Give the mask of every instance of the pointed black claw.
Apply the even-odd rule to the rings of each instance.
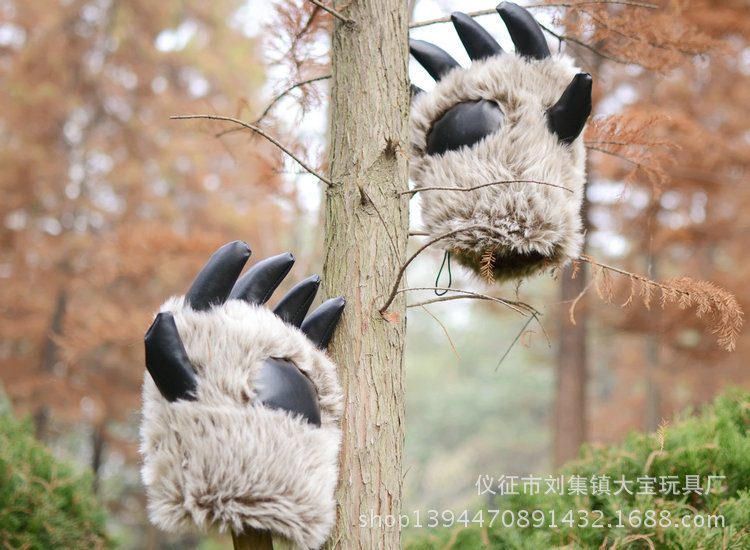
[[[505,118],[504,114],[496,102],[485,100],[459,103],[450,109],[440,118],[435,122],[427,137],[427,153],[431,155],[441,154],[452,150],[456,150],[463,146],[470,146],[497,130],[503,125]]]
[[[451,16],[452,21],[458,35],[461,40],[468,55],[474,61],[502,54],[503,50],[491,35],[471,17],[461,12],[454,12]]]
[[[295,261],[294,256],[290,253],[285,253],[262,260],[256,264],[236,282],[230,294],[228,299],[242,299],[252,304],[261,305],[266,303],[281,282],[289,272]]]
[[[215,305],[220,304],[225,301],[251,253],[247,244],[243,241],[234,241],[223,246],[214,253],[199,273],[185,296],[185,302],[197,311],[204,311]]]
[[[327,300],[305,319],[300,328],[312,342],[317,347],[322,350],[326,349],[343,311],[347,301],[342,297],[338,297]]]
[[[557,135],[561,143],[570,143],[579,136],[592,109],[591,93],[592,89],[592,79],[589,73],[579,73],[573,79],[554,106],[547,110],[547,125],[550,130]]]
[[[437,46],[433,44],[420,40],[410,39],[410,52],[414,57],[427,71],[437,82],[447,73],[454,68],[459,66],[458,62],[449,54]]]
[[[285,410],[301,416],[311,424],[320,427],[321,419],[317,393],[313,384],[292,362],[284,359],[269,357],[264,362],[256,384],[257,400],[270,408]]]
[[[418,87],[411,83],[410,88],[410,99],[412,99],[416,96],[422,93],[424,93],[424,90]]]
[[[496,7],[507,28],[518,54],[538,60],[550,57],[550,51],[539,25],[533,17],[526,9],[511,2],[503,2]]]
[[[173,315],[167,311],[158,314],[145,336],[145,357],[146,367],[160,392],[170,402],[180,399],[196,400],[195,391],[197,384],[196,377],[176,327]]]
[[[314,275],[302,281],[296,285],[282,298],[274,309],[274,313],[287,323],[299,327],[316,295],[321,280],[318,275]]]

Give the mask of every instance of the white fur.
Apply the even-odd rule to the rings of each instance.
[[[181,297],[168,300],[160,310],[173,312],[179,333],[197,376],[197,400],[180,400],[170,403],[160,394],[148,372],[145,376],[143,391],[143,417],[141,428],[142,478],[147,490],[149,519],[157,526],[172,533],[194,529],[242,532],[247,526],[273,532],[304,548],[318,548],[325,542],[335,518],[335,493],[341,432],[342,394],[334,364],[297,329],[286,324],[269,310],[234,299],[204,312],[193,311]],[[274,410],[253,402],[255,381],[266,357],[287,358],[309,377],[318,392],[322,427],[317,427],[286,411]]]
[[[458,252],[458,258],[479,272],[478,260],[486,250],[494,250],[497,257],[495,277],[507,278],[527,275],[544,265],[558,263],[580,255],[583,240],[580,214],[585,178],[585,149],[580,135],[571,145],[563,144],[548,130],[545,112],[556,102],[578,71],[567,56],[556,56],[541,60],[531,60],[509,53],[473,63],[469,69],[455,68],[440,80],[433,91],[417,95],[413,101],[410,124],[411,177],[417,187],[455,187],[464,189],[491,182],[527,180],[548,183],[558,187],[533,183],[517,183],[490,186],[469,192],[425,191],[419,192],[425,229],[432,237],[471,226],[480,226],[484,228],[464,231],[438,242],[439,247]],[[471,146],[437,155],[426,155],[427,137],[435,121],[457,103],[481,99],[496,101],[505,115],[505,122],[499,130]],[[540,255],[532,260],[524,257],[529,254]]]

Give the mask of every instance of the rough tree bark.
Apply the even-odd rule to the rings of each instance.
[[[408,26],[407,3],[400,0],[348,0],[336,3],[350,23],[335,20],[332,41],[332,62],[330,144],[330,179],[335,183],[327,189],[325,233],[324,289],[326,296],[345,295],[347,306],[329,351],[340,368],[345,400],[340,478],[338,490],[338,521],[327,547],[350,550],[399,549],[400,528],[369,520],[372,516],[398,516],[401,508],[404,407],[403,360],[405,325],[405,304],[402,296],[392,304],[385,316],[378,312],[405,257],[408,228],[408,200],[397,193],[408,188],[406,149],[408,137]],[[360,528],[360,515],[367,516],[368,527]]]

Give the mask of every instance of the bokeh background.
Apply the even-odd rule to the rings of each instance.
[[[305,0],[253,1],[0,0],[0,383],[17,416],[30,418],[36,435],[60,457],[94,473],[94,489],[108,510],[107,529],[120,548],[210,548],[231,545],[225,537],[168,537],[148,525],[137,450],[141,382],[144,374],[142,335],[163,299],[183,292],[210,253],[222,243],[239,238],[250,243],[254,261],[290,249],[298,259],[285,287],[322,268],[321,204],[323,188],[271,143],[231,124],[207,120],[169,120],[172,115],[207,114],[235,117],[261,126],[317,169],[326,170],[326,109],[330,16]],[[658,0],[650,2],[534,3],[529,8],[546,29],[551,48],[564,50],[594,77],[594,117],[584,137],[590,153],[586,211],[588,255],[594,260],[510,286],[476,280],[454,265],[451,285],[528,303],[541,313],[532,323],[502,305],[476,300],[456,300],[411,308],[408,315],[405,510],[459,509],[481,505],[475,484],[480,475],[548,475],[584,441],[600,444],[619,441],[630,428],[653,430],[679,410],[704,403],[728,385],[750,386],[748,338],[736,332],[740,311],[748,307],[750,176],[750,7],[742,1]],[[489,10],[477,19],[510,51],[513,47],[490,2],[411,0],[414,23],[445,17],[454,11]],[[411,36],[440,44],[466,66],[469,62],[449,22],[414,26]],[[408,269],[410,286],[433,286],[443,255],[427,252]],[[669,288],[688,289],[711,307],[701,316],[670,303]],[[433,84],[424,71],[412,61],[412,81],[428,90]],[[660,288],[630,274],[657,281],[691,277]],[[411,228],[419,231],[418,199],[414,200]],[[412,304],[435,298],[429,294],[411,296]],[[598,266],[616,266],[623,274]]]

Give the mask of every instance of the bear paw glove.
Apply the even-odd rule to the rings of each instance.
[[[578,70],[566,55],[551,55],[539,25],[525,9],[506,1],[497,7],[515,45],[516,53],[504,52],[487,31],[463,13],[453,13],[452,22],[473,63],[469,69],[462,68],[448,53],[433,44],[411,39],[411,53],[437,82],[433,91],[414,94],[410,118],[410,145],[411,177],[417,189],[427,187],[456,187],[465,191],[427,190],[420,192],[424,228],[433,239],[454,232],[437,242],[440,247],[453,252],[461,263],[479,273],[489,257],[496,281],[527,276],[542,268],[580,256],[583,241],[580,211],[585,180],[585,148],[580,135],[591,110],[591,76]]]
[[[178,532],[197,527],[200,532],[212,527],[241,533],[247,528],[270,531],[304,548],[317,548],[325,542],[335,518],[334,493],[337,481],[342,395],[335,366],[323,352],[344,308],[344,298],[329,299],[304,320],[321,280],[315,275],[296,285],[271,312],[262,306],[292,267],[293,255],[284,254],[261,261],[237,280],[250,252],[245,242],[237,241],[221,247],[208,261],[185,296],[172,298],[163,305],[145,336],[147,374],[144,381],[141,433],[142,477],[147,491],[149,519],[165,531]]]

